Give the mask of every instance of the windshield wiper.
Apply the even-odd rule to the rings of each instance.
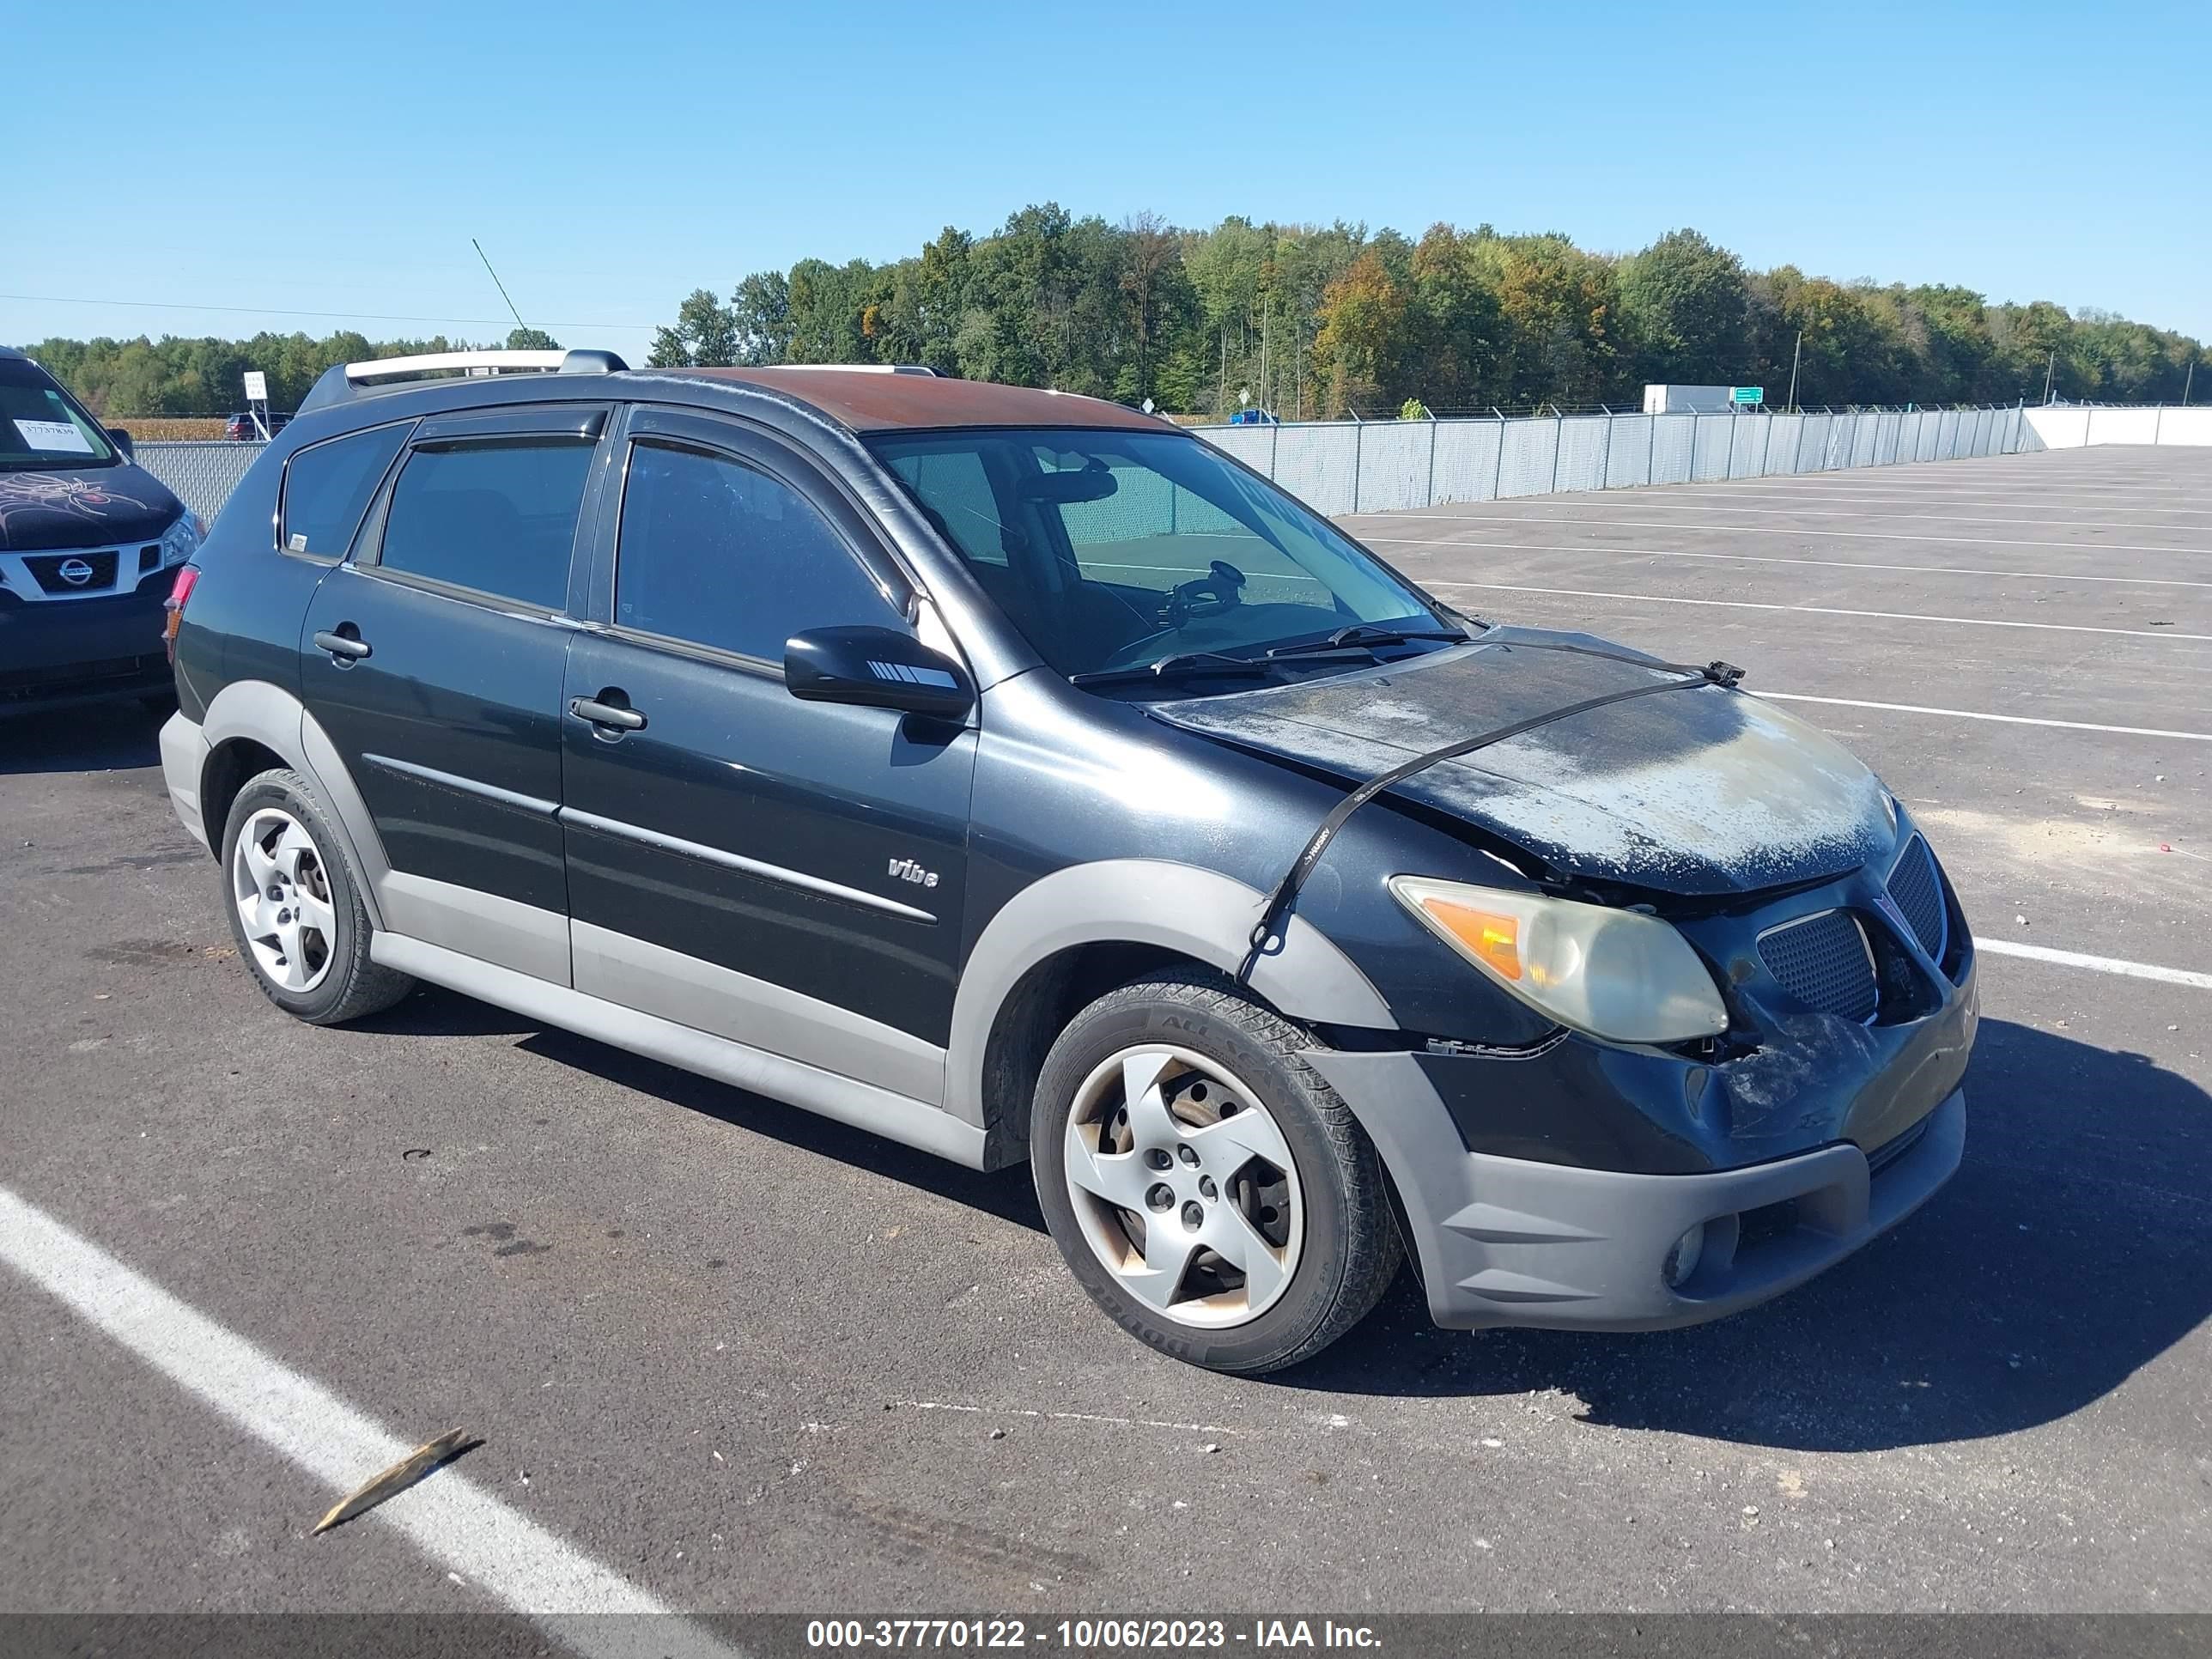
[[[1421,641],[1465,641],[1469,636],[1462,629],[1403,628],[1356,623],[1340,629],[1322,638],[1295,642],[1274,647],[1265,653],[1268,659],[1316,653],[1352,647],[1378,647]]]
[[[1272,677],[1275,670],[1267,660],[1208,651],[1170,653],[1149,664],[1082,672],[1069,677],[1069,684],[1079,687],[1218,675]]]

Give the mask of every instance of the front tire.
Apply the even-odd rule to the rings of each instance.
[[[309,1024],[333,1025],[391,1007],[414,988],[411,977],[374,963],[368,952],[372,927],[362,896],[362,884],[315,788],[297,772],[272,769],[251,779],[234,799],[224,828],[220,850],[227,911],[240,953],[260,988],[279,1008]]]
[[[1400,1262],[1400,1244],[1378,1156],[1343,1100],[1298,1054],[1312,1039],[1263,1007],[1217,982],[1173,974],[1133,981],[1092,1002],[1063,1030],[1043,1063],[1032,1108],[1031,1167],[1047,1224],[1078,1282],[1119,1325],[1159,1351],[1206,1368],[1246,1375],[1273,1371],[1316,1354],[1365,1316],[1386,1290]]]

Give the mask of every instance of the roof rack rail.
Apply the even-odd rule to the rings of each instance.
[[[617,353],[598,349],[458,351],[376,359],[337,365],[323,373],[300,406],[300,413],[447,376],[487,377],[513,374],[600,374],[626,371],[628,365]]]
[[[877,373],[939,377],[939,371],[927,365],[909,364],[855,363],[793,364],[774,365],[779,369],[792,370]]]

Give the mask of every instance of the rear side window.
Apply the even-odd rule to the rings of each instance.
[[[382,535],[379,562],[384,568],[556,611],[565,607],[571,554],[582,492],[595,445],[574,439],[529,438],[472,442],[418,449],[407,459],[394,487]]]
[[[281,516],[281,540],[287,550],[328,558],[343,558],[349,546],[374,492],[410,427],[400,424],[353,433],[296,451],[285,465]]]
[[[624,627],[781,664],[788,636],[809,628],[859,624],[902,627],[904,620],[836,532],[804,497],[768,475],[723,456],[641,442],[633,448],[623,496],[616,579],[616,620]]]

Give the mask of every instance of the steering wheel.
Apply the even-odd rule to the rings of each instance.
[[[1179,629],[1194,620],[1234,609],[1241,601],[1241,591],[1248,580],[1243,572],[1223,560],[1212,560],[1208,574],[1176,586],[1169,593],[1161,620],[1170,628]]]

